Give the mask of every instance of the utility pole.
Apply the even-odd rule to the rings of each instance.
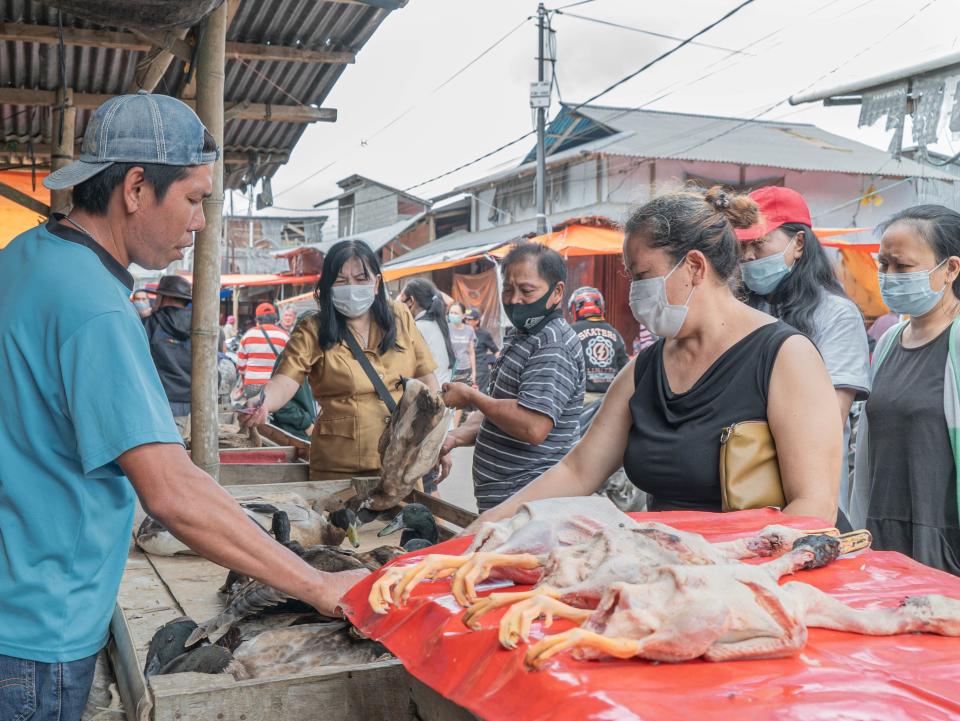
[[[537,235],[547,234],[545,199],[545,115],[550,102],[550,84],[545,82],[545,28],[546,10],[542,2],[538,5],[538,79],[537,83],[532,84],[530,102],[537,115],[537,160],[536,183]]]

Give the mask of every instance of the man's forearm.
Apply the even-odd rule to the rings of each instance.
[[[518,439],[535,445],[539,444],[550,431],[553,425],[552,420],[547,416],[524,408],[514,399],[495,399],[474,388],[471,397],[471,402],[480,412],[506,434]]]
[[[189,547],[211,561],[249,576],[291,595],[309,602],[318,596],[323,576],[260,529],[242,510],[231,495],[190,462],[182,447],[156,444],[133,449],[120,458],[124,469],[139,493],[145,509]]]
[[[468,416],[465,422],[460,426],[449,433],[455,439],[457,447],[470,446],[475,444],[484,416],[482,412],[478,411],[473,411]]]

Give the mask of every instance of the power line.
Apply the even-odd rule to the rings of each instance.
[[[622,78],[598,93],[585,100],[573,108],[574,111],[596,100],[639,75],[676,52],[719,25],[747,6],[751,4],[756,0],[745,0],[721,17],[685,39],[677,45],[648,62],[635,71]]]
[[[423,102],[434,95],[488,54],[505,41],[528,22],[531,18],[527,17],[501,36],[479,54],[430,91],[427,95],[411,105],[384,125],[375,131],[368,137],[360,141],[361,147],[366,146],[369,142],[405,117]],[[273,193],[275,198],[312,179],[342,160],[344,156],[341,156],[297,182],[278,192]]]
[[[568,17],[634,32],[654,37],[676,41],[682,41],[684,38],[636,27],[597,18],[556,10],[556,13]],[[738,53],[743,51],[733,50],[720,46],[704,43],[690,43],[698,46],[722,51],[732,53]]]

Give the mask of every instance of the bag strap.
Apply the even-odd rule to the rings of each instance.
[[[277,350],[269,336],[267,332],[261,327],[259,329],[271,348],[273,353],[275,354],[275,357],[279,358],[280,354]]]
[[[345,334],[346,338],[345,341],[354,356],[391,414],[396,411],[397,405],[380,377],[373,368],[369,360],[359,346],[356,339],[351,331],[347,329]]]

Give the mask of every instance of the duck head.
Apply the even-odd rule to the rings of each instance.
[[[173,620],[163,625],[156,631],[149,644],[144,671],[145,676],[157,674],[171,661],[186,652],[185,643],[192,633],[197,628],[197,624],[190,617],[182,617]]]
[[[331,524],[345,531],[350,542],[354,548],[359,547],[360,543],[358,534],[360,522],[355,512],[348,508],[341,508],[330,513],[329,516]]]
[[[439,529],[433,515],[424,505],[417,503],[412,503],[406,505],[389,524],[379,531],[377,535],[383,537],[399,530],[403,531],[400,541],[400,545],[406,548],[408,542],[414,539],[423,539],[430,545],[436,544],[439,540]]]

